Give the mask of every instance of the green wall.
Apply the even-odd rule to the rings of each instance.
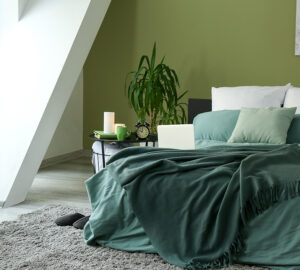
[[[166,55],[166,63],[177,71],[181,84],[182,90],[189,90],[188,98],[209,98],[211,86],[262,85],[282,85],[289,82],[300,87],[300,57],[294,57],[296,0],[148,0],[113,0],[84,67],[84,147],[89,148],[91,143],[86,136],[94,129],[101,129],[103,125],[102,120],[104,111],[116,111],[116,122],[123,122],[132,128],[136,120],[135,115],[129,108],[124,92],[124,83],[126,75],[129,71],[135,70],[139,59],[142,54],[150,54],[154,41],[157,41],[159,57]]]

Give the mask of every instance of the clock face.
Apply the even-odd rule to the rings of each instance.
[[[143,126],[139,126],[136,131],[137,136],[141,139],[144,139],[148,137],[149,133],[149,129],[145,126],[141,125]]]

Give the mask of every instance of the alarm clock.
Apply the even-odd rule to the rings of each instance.
[[[138,122],[136,125],[136,129],[135,134],[136,132],[136,137],[139,139],[145,139],[149,136],[150,132],[149,125],[147,122],[143,123]]]

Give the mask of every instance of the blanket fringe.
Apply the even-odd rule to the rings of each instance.
[[[243,223],[246,224],[251,220],[257,216],[261,214],[276,203],[285,201],[291,199],[295,197],[300,196],[300,181],[295,181],[293,182],[288,182],[284,184],[278,185],[274,185],[273,187],[263,190],[259,191],[256,195],[247,201],[244,207],[242,214]]]
[[[195,258],[189,262],[185,268],[191,270],[215,269],[216,268],[225,268],[232,264],[232,256],[237,255],[242,252],[244,247],[242,234],[243,228],[248,222],[268,209],[276,203],[282,202],[296,197],[300,195],[300,181],[295,181],[280,185],[275,185],[272,187],[258,192],[257,194],[247,201],[241,212],[243,226],[241,226],[240,231],[237,236],[234,242],[231,244],[230,249],[217,259],[211,262],[207,263],[201,262],[201,259]]]

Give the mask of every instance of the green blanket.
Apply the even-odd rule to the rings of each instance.
[[[135,147],[126,149],[113,156],[106,169],[89,179],[86,184],[92,207],[93,213],[84,231],[85,240],[90,245],[96,244],[129,251],[156,252],[169,263],[190,269],[201,269],[211,267],[222,267],[238,261],[247,262],[244,243],[247,237],[247,228],[253,219],[278,203],[300,196],[300,149],[297,145],[281,146],[213,147],[202,150],[193,150],[189,151]],[[276,244],[281,242],[276,236],[282,228],[277,227],[271,228]],[[258,264],[270,265],[275,263],[269,261],[280,254],[275,254]],[[257,230],[256,234],[263,234],[266,232]],[[299,212],[300,205],[297,209],[289,209]],[[250,263],[256,263],[253,257]],[[300,237],[300,230],[296,236]],[[273,214],[272,219],[277,219]]]

